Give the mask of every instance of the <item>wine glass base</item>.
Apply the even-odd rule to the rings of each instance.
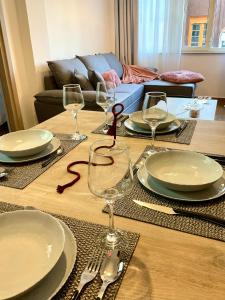
[[[100,244],[102,249],[111,250],[116,249],[120,249],[125,247],[127,243],[127,236],[126,232],[116,229],[113,233],[111,233],[107,231],[103,232],[100,236]]]
[[[106,123],[102,129],[102,131],[104,134],[108,134],[107,133],[109,129],[109,125],[107,124]]]
[[[152,148],[150,149],[146,151],[145,150],[144,157],[147,157],[159,152],[165,152],[169,150],[166,148],[162,148],[158,149],[154,148]]]
[[[80,134],[71,134],[69,138],[71,140],[77,141],[81,141],[87,138],[85,137],[87,136]]]

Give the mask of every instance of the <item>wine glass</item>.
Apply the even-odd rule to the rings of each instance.
[[[63,86],[63,105],[65,109],[66,110],[71,112],[73,117],[75,121],[75,133],[71,135],[70,139],[72,140],[76,140],[77,141],[85,139],[85,136],[80,134],[79,132],[78,125],[77,117],[78,111],[82,109],[84,106],[84,100],[82,92],[79,84],[68,84]]]
[[[114,228],[114,204],[116,200],[123,197],[131,190],[133,179],[133,173],[127,145],[121,142],[106,139],[104,140],[99,140],[93,143],[90,148],[89,155],[88,184],[90,191],[95,195],[104,199],[109,208],[109,228],[101,237],[102,248],[111,249],[117,248],[126,243],[126,234],[120,230]]]
[[[149,125],[151,129],[152,139],[151,149],[146,153],[149,155],[153,154],[153,153],[157,152],[154,146],[155,136],[157,127],[166,119],[168,114],[167,105],[167,101],[166,94],[162,92],[149,92],[145,94],[145,97],[142,109],[142,117],[145,122]]]
[[[102,82],[98,82],[97,84],[96,95],[96,103],[100,106],[101,106],[105,113],[105,120],[103,128],[103,132],[105,133],[107,132],[109,128],[108,119],[108,111],[115,103],[115,83],[114,83],[110,81],[106,81]]]

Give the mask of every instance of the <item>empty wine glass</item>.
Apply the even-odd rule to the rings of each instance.
[[[142,117],[144,121],[148,124],[151,130],[152,140],[151,149],[146,153],[149,155],[154,153],[157,152],[154,146],[155,136],[156,130],[159,125],[166,119],[168,114],[166,94],[162,92],[150,92],[145,94],[145,97],[142,109]]]
[[[115,229],[114,222],[114,213],[113,215],[114,204],[117,199],[124,197],[125,194],[129,192],[132,186],[133,174],[127,145],[121,142],[114,141],[107,139],[109,140],[98,140],[91,145],[89,153],[88,183],[90,191],[95,195],[104,199],[109,208],[109,228],[103,235],[101,238],[101,243],[104,248],[113,249],[118,247],[126,242],[126,235],[122,231]]]
[[[77,117],[78,111],[82,109],[84,106],[84,100],[82,92],[79,84],[69,84],[63,86],[63,105],[65,109],[66,110],[71,112],[73,117],[75,121],[75,133],[71,135],[70,139],[80,141],[78,140],[82,140],[86,138],[86,136],[82,135],[79,133]]]
[[[115,103],[115,83],[114,83],[110,81],[106,81],[102,82],[98,82],[97,84],[96,95],[96,103],[100,106],[101,106],[105,113],[105,120],[104,124],[103,131],[105,134],[107,132],[109,128],[108,119],[108,111]]]

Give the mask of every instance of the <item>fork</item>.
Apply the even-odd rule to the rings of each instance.
[[[77,289],[76,289],[72,299],[70,300],[75,300],[79,298],[80,293],[85,285],[93,280],[96,276],[100,268],[103,258],[103,252],[102,252],[99,254],[98,255],[97,250],[95,250],[89,260],[81,276],[80,282],[79,283]]]

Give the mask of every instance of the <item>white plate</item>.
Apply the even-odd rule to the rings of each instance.
[[[32,287],[45,277],[52,269],[56,264],[63,252],[65,241],[65,236],[64,231],[59,221],[48,214],[35,210],[21,210],[13,212],[5,213],[0,215],[0,285],[0,299],[7,299],[23,293]]]
[[[158,181],[162,185],[167,187],[167,188],[179,191],[186,191],[186,192],[202,190],[207,188],[223,176],[223,169],[220,164],[213,159],[200,153],[194,151],[180,150],[168,150],[170,151],[158,152],[153,154],[148,157],[145,161],[145,165],[146,169],[151,177]]]
[[[10,157],[2,153],[0,153],[0,162],[7,163],[22,163],[36,160],[44,157],[54,152],[59,148],[60,144],[61,144],[59,139],[55,138],[53,138],[49,145],[46,148],[46,149],[34,155],[25,157]]]
[[[75,238],[73,234],[69,228],[64,222],[60,221],[63,227],[65,235],[65,243],[63,253],[59,260],[55,266],[52,270],[44,279],[31,289],[22,295],[16,298],[18,300],[48,300],[52,299],[62,287],[65,284],[71,273],[75,264],[77,252],[77,246]]]
[[[151,177],[148,174],[144,166],[143,168],[139,169],[137,173],[138,178],[144,187],[156,194],[163,196],[170,199],[182,201],[199,202],[212,200],[217,198],[225,194],[225,173],[224,173],[222,178],[221,178],[209,188],[204,190],[192,192],[188,192],[174,191],[169,189],[164,186],[161,185]]]
[[[13,132],[11,132],[0,137],[0,152],[11,157],[22,157],[36,154],[37,153],[44,150],[51,141],[53,137],[53,135],[50,131],[42,129],[30,129],[26,130],[21,130]]]
[[[138,127],[149,130],[149,125],[143,120],[142,115],[142,111],[135,111],[137,112],[133,112],[130,116],[131,121],[137,125]],[[169,124],[170,124],[176,120],[176,116],[170,113],[168,113],[168,114],[165,120],[164,120],[158,125],[158,129],[161,130],[162,130],[169,126]],[[161,109],[160,111],[162,111]]]
[[[151,130],[150,129],[148,130],[140,127],[135,124],[131,119],[127,119],[124,123],[125,127],[130,130],[135,132],[148,135],[151,134]],[[156,133],[159,134],[163,134],[171,132],[176,130],[181,126],[181,122],[178,120],[176,120],[173,122],[167,127],[161,130],[156,130]]]

